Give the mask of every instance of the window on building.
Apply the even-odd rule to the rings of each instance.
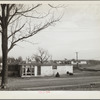
[[[37,66],[37,74],[40,75],[41,75],[41,66]]]
[[[34,67],[32,67],[32,75],[34,75]]]

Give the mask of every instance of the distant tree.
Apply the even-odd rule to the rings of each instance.
[[[8,57],[7,61],[9,65],[10,64],[13,63],[17,60],[13,57]]]
[[[26,63],[31,63],[32,61],[31,57],[27,57],[26,59]]]
[[[51,57],[48,52],[48,51],[42,48],[38,48],[38,53],[37,54],[33,54],[32,59],[35,59],[35,61],[42,64],[48,62],[48,61]]]
[[[48,13],[44,14],[39,13],[37,12],[38,8],[43,4],[37,4],[31,5],[33,4],[28,5],[18,4],[0,4],[0,31],[2,39],[2,60],[3,66],[2,71],[2,75],[1,88],[5,88],[5,89],[7,88],[8,67],[7,61],[8,53],[19,41],[23,41],[28,38],[33,36],[34,35],[38,33],[42,30],[48,27],[54,23],[60,20],[62,18],[60,17],[56,18],[54,17],[54,13],[49,10]],[[36,21],[36,19],[38,20],[42,18],[45,18],[42,22]],[[53,9],[55,8],[53,7],[49,4],[48,6]],[[35,19],[34,22],[31,23],[32,19]],[[10,42],[9,46],[8,43],[8,42]],[[48,17],[46,16],[51,15]],[[33,23],[36,22],[38,23]],[[57,10],[57,7],[56,8]],[[36,15],[38,16],[35,16]]]
[[[22,62],[23,60],[23,59],[20,55],[17,60],[19,61],[17,62]]]

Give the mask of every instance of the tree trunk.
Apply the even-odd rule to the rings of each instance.
[[[2,77],[1,88],[5,88],[3,89],[7,88],[7,84],[8,82],[7,83],[8,75],[8,71],[7,58],[7,51],[8,53],[7,49],[8,50],[7,46],[8,48],[7,44],[8,46],[7,39],[7,29],[5,28],[3,33],[2,36],[2,64],[3,62],[2,69]]]
[[[2,27],[2,64],[3,62],[2,69],[2,77],[1,88],[6,89],[7,87],[7,85],[8,81],[7,83],[8,75],[8,70],[7,59],[8,49],[8,45],[7,32],[7,17],[4,15],[6,15],[5,12],[5,6],[7,5],[3,5],[2,8],[2,21],[1,19]]]

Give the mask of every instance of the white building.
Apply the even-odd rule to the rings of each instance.
[[[83,60],[84,61],[80,61],[79,64],[87,64],[87,61]]]
[[[76,65],[77,63],[81,65],[82,64],[87,64],[87,61],[83,60],[79,60],[77,61],[71,61],[72,66],[73,65]]]
[[[26,77],[30,76],[28,77],[37,76],[54,76],[58,73],[57,72],[61,75],[68,73],[66,72],[73,73],[73,66],[71,65],[57,65],[59,66],[55,65],[41,65],[43,66],[37,65],[38,66],[31,64],[23,64],[22,66],[21,64],[20,76],[22,77]]]

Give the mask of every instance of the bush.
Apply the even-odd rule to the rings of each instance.
[[[66,73],[69,74],[69,72]]]
[[[73,75],[73,73],[69,73],[69,75]]]
[[[57,72],[55,76],[56,77],[60,77],[60,74]]]
[[[73,73],[70,73],[68,70],[67,74],[69,75],[73,75]]]

